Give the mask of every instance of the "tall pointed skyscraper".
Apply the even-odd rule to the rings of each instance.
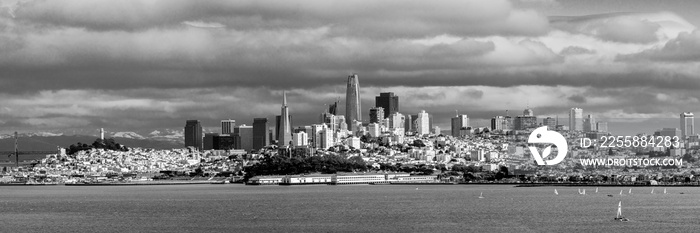
[[[351,131],[356,131],[354,121],[362,122],[361,115],[361,104],[359,92],[359,78],[357,74],[353,74],[348,77],[347,85],[346,100],[346,113],[345,117],[347,125],[349,126]]]
[[[291,128],[292,128],[289,114],[289,110],[287,105],[286,92],[283,92],[283,101],[281,109],[280,125],[278,135],[278,146],[281,147],[288,146],[292,139],[292,132]]]

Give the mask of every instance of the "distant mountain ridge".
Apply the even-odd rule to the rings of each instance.
[[[68,147],[72,144],[79,142],[88,144],[92,144],[99,136],[78,135],[69,136],[65,135],[49,136],[39,136],[36,134],[18,134],[18,147],[20,151],[57,151],[57,147]],[[162,137],[169,140],[160,140],[152,138],[147,138],[134,133],[135,134],[127,133],[119,134],[115,133],[114,139],[119,143],[128,147],[134,147],[158,149],[163,149],[184,148],[184,140],[180,140],[173,137]],[[14,135],[0,135],[0,151],[10,151],[14,150]],[[117,136],[125,136],[123,137],[116,137]]]

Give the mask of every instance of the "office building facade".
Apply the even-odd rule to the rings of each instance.
[[[463,115],[458,115],[452,118],[451,119],[451,135],[454,137],[460,137],[460,131],[464,128],[466,129],[469,125],[469,119],[467,115],[465,114],[461,114]]]
[[[583,131],[583,110],[580,108],[572,108],[569,113],[569,130],[572,131]]]
[[[380,95],[375,97],[375,106],[378,107],[382,107],[384,110],[384,118],[388,118],[391,114],[398,112],[399,112],[399,97],[393,94],[395,93],[391,92],[387,92],[385,93],[380,93]]]
[[[185,134],[185,146],[188,147],[193,147],[199,150],[203,150],[203,139],[201,122],[198,120],[187,120],[186,123],[185,130],[184,128]]]
[[[266,118],[254,118],[253,121],[253,149],[255,150],[259,150],[266,146],[268,146],[270,141],[269,136],[267,132],[268,126],[268,119]]]
[[[693,113],[689,112],[685,112],[680,114],[680,123],[682,140],[690,136],[695,134],[694,131],[694,117]]]

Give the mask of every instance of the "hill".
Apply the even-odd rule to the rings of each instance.
[[[78,142],[90,144],[95,141],[96,137],[94,136],[75,135],[71,136],[62,135],[60,136],[34,136],[24,137],[20,136],[18,139],[18,147],[20,151],[52,151],[57,150],[57,147],[61,147],[65,148]],[[130,148],[135,147],[158,149],[164,149],[183,148],[185,143],[181,142],[156,140],[150,139],[128,138],[114,137],[117,142]],[[14,151],[14,138],[5,138],[0,140],[0,151]]]

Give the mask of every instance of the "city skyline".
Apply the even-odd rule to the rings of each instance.
[[[676,122],[665,127],[678,127],[678,113],[700,111],[700,95],[693,92],[700,84],[697,67],[700,17],[694,14],[700,3],[681,0],[662,4],[651,1],[529,1],[448,1],[438,4],[410,1],[403,4],[364,1],[327,4],[315,2],[276,4],[268,3],[203,1],[196,3],[174,0],[131,4],[109,1],[94,1],[89,4],[92,14],[83,14],[86,4],[72,1],[56,2],[32,1],[24,3],[11,15],[0,11],[0,34],[5,38],[0,56],[0,83],[7,88],[0,95],[0,133],[31,132],[95,133],[95,129],[104,128],[110,132],[182,128],[182,119],[199,119],[204,127],[215,127],[220,120],[229,118],[250,125],[255,117],[265,117],[274,120],[283,91],[287,91],[290,102],[297,103],[290,112],[298,125],[312,124],[328,104],[345,95],[344,77],[355,72],[363,78],[359,94],[360,117],[365,118],[379,93],[392,92],[401,97],[401,113],[412,115],[424,109],[435,119],[434,125],[448,130],[454,109],[469,115],[471,125],[488,126],[491,117],[532,107],[541,116],[565,118],[570,107],[580,107],[598,120],[630,118],[629,124],[640,119],[668,119]],[[393,9],[394,14],[376,14],[381,9]],[[664,124],[648,122],[651,131]],[[608,120],[611,132],[617,130],[615,122]],[[416,13],[419,8],[427,14]]]

